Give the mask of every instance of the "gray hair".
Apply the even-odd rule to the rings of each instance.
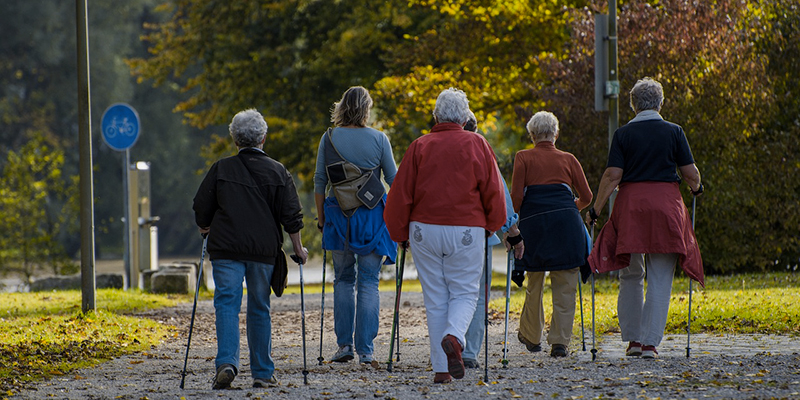
[[[553,113],[546,111],[539,111],[531,117],[526,126],[529,133],[536,139],[542,140],[549,139],[555,139],[555,135],[558,133],[559,127],[558,119]]]
[[[331,114],[331,122],[336,126],[345,126],[354,125],[360,127],[365,127],[368,121],[371,107],[373,106],[373,101],[367,89],[361,86],[354,86],[346,90],[339,102],[335,102]]]
[[[630,107],[637,113],[647,110],[651,110],[660,111],[664,98],[662,85],[659,82],[648,77],[638,80],[630,92]]]
[[[470,131],[473,132],[477,132],[477,121],[476,117],[472,111],[470,109],[469,113],[469,117],[467,122],[464,126],[464,130]]]
[[[229,132],[235,143],[239,147],[257,147],[262,144],[265,138],[268,128],[267,124],[262,115],[256,109],[247,109],[236,114],[233,118],[229,126]]]
[[[436,119],[437,123],[451,122],[463,125],[469,120],[469,103],[466,95],[464,91],[452,87],[442,91],[437,98],[433,112],[433,115]]]

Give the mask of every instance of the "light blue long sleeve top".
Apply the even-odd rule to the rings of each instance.
[[[369,127],[359,128],[349,128],[337,127],[332,130],[331,140],[337,150],[344,159],[363,169],[374,169],[379,167],[385,181],[390,187],[393,182],[397,169],[388,137],[380,131]],[[315,193],[324,194],[328,183],[328,177],[326,172],[325,155],[326,144],[323,135],[320,140],[317,156],[314,178],[314,185]]]
[[[346,217],[342,212],[335,197],[329,195],[325,200],[324,205],[325,221],[322,240],[323,248],[327,250],[349,250],[360,255],[365,255],[373,252],[386,257],[385,264],[391,264],[395,262],[397,254],[397,244],[391,240],[383,218],[386,198],[385,193],[379,204],[373,209],[358,207],[350,217]],[[382,174],[385,182],[391,186],[397,171],[388,137],[381,132],[372,128],[345,128],[337,127],[332,130],[331,140],[341,156],[346,160],[363,169],[374,169]],[[325,195],[328,182],[325,160],[326,142],[323,135],[320,141],[314,178],[315,193]]]

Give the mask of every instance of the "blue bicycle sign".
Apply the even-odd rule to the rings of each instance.
[[[133,146],[138,138],[140,123],[138,113],[129,105],[122,103],[116,103],[107,108],[102,117],[101,123],[102,135],[105,143],[114,150],[123,151]]]

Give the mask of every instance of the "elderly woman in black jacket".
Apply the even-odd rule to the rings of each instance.
[[[219,160],[211,167],[200,186],[194,199],[195,218],[201,232],[208,235],[208,251],[213,267],[215,286],[214,300],[218,349],[215,363],[217,372],[213,384],[214,389],[227,389],[239,371],[239,316],[243,291],[243,279],[247,284],[247,329],[253,387],[264,387],[277,383],[271,351],[270,285],[274,267],[283,243],[282,229],[289,234],[295,254],[305,263],[308,254],[301,241],[300,230],[303,226],[301,207],[291,175],[283,165],[268,156],[263,150],[268,125],[257,110],[250,109],[237,113],[229,126],[230,134],[239,150],[237,155]]]

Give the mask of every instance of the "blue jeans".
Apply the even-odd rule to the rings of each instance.
[[[212,271],[215,284],[214,302],[218,351],[215,362],[216,369],[225,364],[232,364],[238,373],[240,352],[239,316],[243,291],[243,278],[247,284],[247,335],[250,354],[250,364],[253,379],[270,379],[274,371],[274,362],[271,356],[270,282],[274,266],[268,264],[250,261],[224,260],[212,260],[213,269]]]
[[[341,346],[348,345],[353,346],[353,340],[355,332],[355,342],[354,349],[360,356],[373,354],[373,341],[377,335],[379,322],[380,298],[378,284],[383,257],[373,252],[367,255],[357,255],[350,251],[335,251],[331,250],[335,274],[334,289],[334,312],[335,332],[337,336],[337,344]],[[356,259],[358,260],[356,271]]]
[[[474,314],[465,335],[466,344],[461,358],[468,359],[477,360],[477,356],[482,346],[485,332],[485,322],[486,276],[482,272],[480,280],[480,285],[479,294]],[[492,259],[492,249],[490,245],[487,255],[487,260],[489,267],[489,285],[491,288],[491,283],[492,275],[491,271]]]

